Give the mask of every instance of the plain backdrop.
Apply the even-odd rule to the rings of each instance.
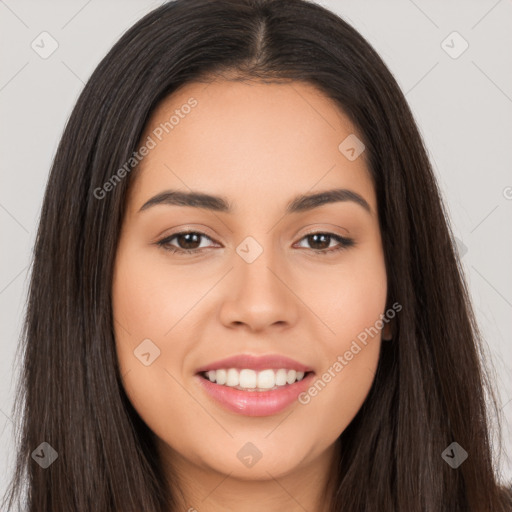
[[[449,213],[479,324],[485,337],[504,420],[502,434],[505,442],[500,465],[504,480],[512,480],[512,159],[512,0],[435,1],[431,0],[322,0],[321,4],[337,13],[358,30],[379,53],[396,78],[406,97],[426,143]],[[102,58],[123,33],[139,19],[162,2],[143,0],[69,0],[55,1],[0,0],[0,227],[1,231],[0,304],[1,333],[0,348],[0,493],[4,493],[14,462],[12,409],[18,368],[15,359],[28,285],[28,270],[44,191],[51,163],[66,121],[84,84]],[[58,45],[52,54],[44,59],[40,54],[42,45],[48,50]]]

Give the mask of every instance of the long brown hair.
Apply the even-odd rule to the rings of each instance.
[[[177,507],[170,484],[166,483],[152,433],[128,401],[121,383],[114,342],[111,297],[112,271],[127,190],[137,168],[99,199],[96,193],[135,152],[147,120],[160,101],[183,84],[219,75],[241,78],[306,81],[316,86],[348,115],[362,136],[376,192],[388,280],[388,302],[404,306],[395,320],[392,340],[383,343],[375,381],[360,411],[339,438],[340,456],[333,477],[336,482],[331,511],[428,512],[502,512],[512,509],[512,496],[499,486],[492,459],[489,417],[497,417],[496,401],[482,364],[481,341],[445,211],[424,145],[402,92],[380,57],[357,31],[329,10],[305,0],[176,0],[153,10],[124,34],[98,66],[85,87],[69,119],[56,154],[46,190],[36,242],[22,343],[23,364],[15,410],[20,425],[17,466],[5,503],[10,507],[21,498],[27,512],[169,512]],[[45,470],[30,455],[45,441],[58,453],[58,459]],[[440,455],[454,441],[468,453],[468,459],[454,469]]]

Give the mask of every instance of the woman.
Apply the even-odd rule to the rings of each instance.
[[[323,7],[301,0],[178,0],[159,7],[131,28],[100,63],[77,102],[57,151],[46,192],[36,246],[24,336],[24,366],[18,406],[24,412],[17,470],[7,504],[11,507],[27,483],[25,511],[49,511],[304,510],[327,511],[512,511],[512,495],[500,487],[493,469],[484,396],[486,380],[479,358],[479,336],[439,192],[418,130],[398,84],[377,54],[353,28]]]

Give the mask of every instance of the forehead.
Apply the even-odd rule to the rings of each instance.
[[[149,195],[160,193],[166,189],[199,190],[231,198],[235,212],[241,212],[244,205],[253,209],[256,204],[281,203],[298,194],[330,188],[347,188],[363,195],[375,211],[375,197],[364,154],[352,161],[340,149],[340,144],[349,137],[359,136],[350,120],[335,103],[310,84],[301,82],[276,83],[216,81],[209,83],[188,83],[163,100],[150,117],[140,142],[152,147],[143,158],[136,171],[136,185],[133,189],[131,201],[134,207],[140,207]]]

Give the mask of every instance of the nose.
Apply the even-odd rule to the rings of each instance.
[[[234,267],[227,281],[220,313],[221,322],[227,327],[243,326],[250,331],[259,332],[272,328],[286,329],[294,325],[300,316],[301,302],[294,287],[293,280],[289,271],[284,270],[285,266],[282,262],[278,263],[271,250],[264,250],[255,260],[250,263],[237,255],[235,255]]]

